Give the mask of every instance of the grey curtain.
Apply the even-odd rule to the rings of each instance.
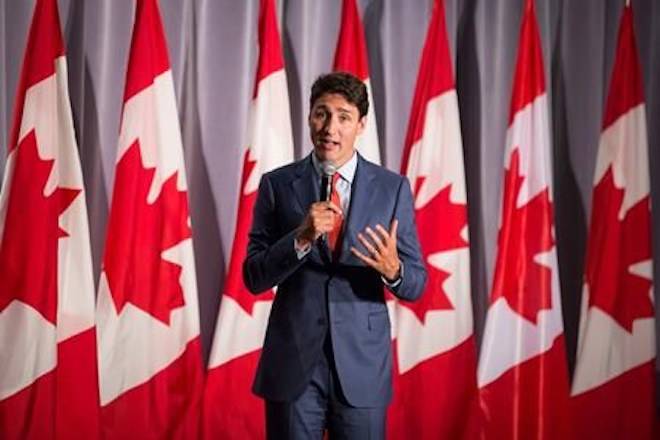
[[[198,277],[203,344],[208,355],[234,229],[242,151],[246,142],[247,113],[253,86],[257,48],[258,0],[160,0],[160,5],[168,40],[180,114],[188,173]],[[535,0],[542,37],[552,122],[557,243],[569,364],[574,364],[587,225],[590,214],[592,183],[605,99],[613,62],[619,20],[624,0]],[[467,170],[473,292],[477,335],[481,333],[494,261],[508,111],[523,0],[445,0],[447,24],[454,62]],[[59,0],[63,33],[67,44],[71,98],[87,191],[95,270],[98,277],[114,169],[123,86],[134,11],[134,0]],[[383,164],[398,171],[420,56],[433,0],[360,0],[366,32]],[[310,152],[306,123],[308,90],[316,76],[331,69],[341,10],[341,0],[278,0],[297,158]],[[657,0],[633,0],[636,35],[642,64],[646,100],[653,207],[660,206],[660,5]],[[0,0],[0,137],[4,154],[13,110],[15,92],[34,1]],[[653,222],[654,255],[660,256],[660,216],[656,213]],[[660,296],[660,262],[654,267],[656,305]],[[6,154],[0,155],[1,176]]]

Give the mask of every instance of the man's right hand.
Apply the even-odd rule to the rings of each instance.
[[[298,230],[296,237],[297,241],[301,245],[311,244],[322,235],[329,232],[333,229],[337,216],[343,215],[341,209],[336,205],[328,200],[314,203],[310,206],[309,210]]]

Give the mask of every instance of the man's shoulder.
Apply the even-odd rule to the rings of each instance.
[[[272,182],[279,182],[288,181],[298,176],[303,172],[305,167],[308,166],[309,156],[307,156],[302,159],[289,163],[274,169],[265,173],[262,177],[262,179],[268,179]]]
[[[358,164],[363,167],[365,172],[378,180],[379,184],[382,184],[390,186],[400,186],[406,179],[406,177],[396,172],[390,170],[381,165],[376,164],[365,159],[362,157]]]

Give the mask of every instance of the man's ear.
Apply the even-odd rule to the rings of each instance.
[[[364,130],[365,129],[368,115],[363,115],[358,122],[358,128],[357,133],[358,135],[362,133]]]

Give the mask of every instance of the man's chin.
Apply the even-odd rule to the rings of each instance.
[[[316,147],[315,149],[315,153],[318,159],[322,162],[328,162],[335,163],[340,156],[340,151],[337,149],[328,149]]]

